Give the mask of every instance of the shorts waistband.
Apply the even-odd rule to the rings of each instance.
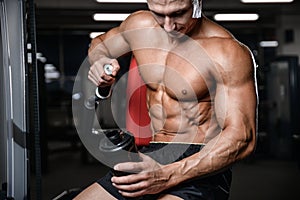
[[[140,149],[140,152],[143,153],[147,154],[151,157],[157,161],[162,164],[167,164],[176,161],[178,161],[184,158],[196,153],[200,151],[204,146],[203,144],[189,143],[159,142],[152,142],[148,144],[150,145],[144,147],[144,148]]]

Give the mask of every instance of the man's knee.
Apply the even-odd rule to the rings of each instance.
[[[77,196],[73,199],[76,200],[97,200],[101,199],[110,200],[116,200],[116,198],[115,198],[105,190],[102,186],[97,183],[94,183],[83,191]]]

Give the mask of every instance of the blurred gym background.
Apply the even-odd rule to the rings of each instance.
[[[1,6],[0,52],[1,76],[0,93],[2,97],[0,111],[1,122],[0,129],[0,184],[2,184],[0,199],[54,199],[67,199],[105,174],[108,169],[90,155],[80,140],[75,127],[72,112],[72,101],[78,97],[74,96],[73,88],[79,68],[85,61],[91,38],[98,34],[118,25],[122,19],[113,21],[95,19],[95,13],[128,14],[147,7],[145,3],[110,3],[93,0],[9,0],[0,0]],[[234,166],[231,200],[265,200],[300,199],[300,89],[300,60],[300,2],[296,0],[283,3],[249,3],[245,0],[202,0],[205,15],[231,31],[237,39],[250,47],[258,65],[257,75],[259,99],[258,126],[258,144],[255,154]],[[103,124],[109,128],[115,126],[110,109],[109,98],[99,106],[107,117],[103,119]],[[218,19],[219,14],[250,14],[254,18],[241,21],[234,19]],[[128,58],[123,58],[124,66],[129,65]]]

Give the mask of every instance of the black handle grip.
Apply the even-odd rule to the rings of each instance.
[[[105,87],[97,87],[95,93],[95,98],[96,102],[97,100],[106,99],[110,97],[111,95],[111,90],[112,86],[107,86]]]

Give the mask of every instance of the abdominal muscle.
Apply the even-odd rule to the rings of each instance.
[[[219,127],[215,119],[213,109],[213,105],[211,101],[202,102],[184,101],[179,101],[168,96],[168,95],[164,90],[162,86],[161,86],[155,91],[148,90],[148,105],[149,113],[151,120],[151,126],[154,133],[153,141],[160,142],[168,142],[191,143],[205,143],[209,141],[212,137],[216,135],[220,132]]]

